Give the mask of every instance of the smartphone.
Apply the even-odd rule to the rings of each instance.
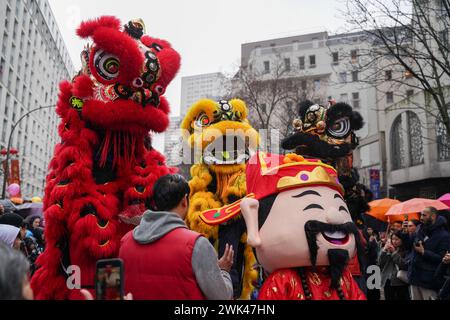
[[[97,261],[96,267],[95,282],[96,300],[122,300],[124,296],[124,270],[123,261],[120,259],[106,259]]]

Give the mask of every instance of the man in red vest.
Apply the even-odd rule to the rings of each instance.
[[[148,210],[144,215],[139,226],[125,235],[121,242],[119,257],[124,261],[125,279],[125,292],[131,292],[136,300],[191,300],[213,299],[224,300],[231,299],[233,295],[232,281],[229,272],[232,266],[234,253],[233,248],[228,245],[222,258],[218,260],[215,249],[205,237],[198,233],[187,229],[184,219],[188,210],[189,185],[181,175],[167,175],[160,178],[153,187],[153,197],[155,206],[158,211]]]

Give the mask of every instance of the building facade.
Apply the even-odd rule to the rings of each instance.
[[[43,106],[55,106],[57,99],[59,82],[64,79],[70,79],[75,73],[72,63],[52,12],[47,0],[5,0],[0,2],[0,42],[2,46],[0,56],[0,143],[1,149],[6,148],[11,130],[21,117],[31,110]],[[21,169],[22,193],[23,197],[42,196],[44,192],[45,178],[49,161],[53,154],[54,145],[59,141],[57,130],[58,120],[54,107],[34,112],[20,122],[16,127],[12,137],[11,147],[18,150]]]
[[[330,35],[326,31],[292,37],[242,44],[241,67],[245,72],[257,74],[262,81],[273,81],[274,72],[283,69],[283,78],[294,80],[293,90],[304,91],[291,107],[306,98],[318,103],[326,104],[328,99],[347,102],[365,118],[365,125],[357,134],[361,140],[359,146],[354,152],[354,164],[360,175],[360,182],[370,187],[377,197],[389,196],[403,200],[418,196],[435,198],[446,192],[450,192],[448,187],[450,180],[450,150],[448,137],[442,124],[435,118],[422,110],[433,110],[433,103],[417,86],[401,66],[393,66],[392,70],[386,70],[386,78],[379,82],[369,83],[361,80],[369,78],[373,70],[360,68],[364,64],[362,52],[369,52],[374,43],[362,32]],[[283,129],[289,122],[282,119],[287,113],[281,104],[276,109],[282,110],[281,114],[274,111],[270,127]],[[399,76],[404,84],[398,87]],[[250,108],[250,116],[257,111]],[[378,64],[377,68],[385,67]]]
[[[283,69],[282,77],[295,82],[291,89],[297,93],[288,96],[295,97],[289,103],[292,108],[296,109],[298,102],[307,99],[326,105],[329,99],[348,103],[365,118],[367,124],[356,134],[360,137],[361,145],[355,152],[355,160],[359,168],[381,168],[379,157],[378,145],[372,145],[373,141],[378,141],[379,128],[376,111],[376,88],[360,81],[363,76],[358,69],[358,50],[368,47],[361,33],[354,33],[330,35],[326,32],[314,33],[279,39],[274,39],[251,43],[243,44],[241,60],[242,68],[247,72],[259,74],[262,79],[270,81],[273,76],[273,68],[278,75],[279,69]],[[270,128],[281,128],[290,123],[292,119],[288,121],[280,121],[287,114],[284,107],[276,107]],[[367,170],[363,170],[362,175],[363,183],[368,177]],[[255,112],[254,108],[250,108],[250,114]],[[275,112],[281,108],[281,113]]]
[[[164,134],[164,154],[166,158],[166,163],[171,166],[175,166],[179,164],[180,160],[181,150],[180,146],[182,139],[180,132],[180,129],[182,118],[178,116],[170,117],[170,123],[168,128]]]
[[[182,77],[181,84],[181,91],[180,114],[183,117],[191,105],[200,99],[205,98],[216,100],[222,99],[227,93],[229,89],[229,81],[220,71],[215,73],[211,73]]]

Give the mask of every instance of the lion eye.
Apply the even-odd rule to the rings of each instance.
[[[120,62],[118,57],[112,54],[108,53],[101,49],[100,49],[95,52],[94,59],[94,65],[97,72],[100,77],[105,80],[109,81],[113,80],[118,77],[119,73]]]
[[[201,127],[208,126],[210,124],[210,120],[208,116],[204,113],[201,113],[197,118],[195,122],[195,123],[197,127]]]
[[[350,120],[347,118],[341,118],[343,119],[339,119],[332,124],[330,128],[327,130],[330,135],[336,138],[343,138],[347,136],[350,131],[351,127],[350,124]]]

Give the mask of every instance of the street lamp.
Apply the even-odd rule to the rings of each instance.
[[[36,111],[37,111],[50,108],[55,108],[56,106],[57,105],[53,105],[49,106],[41,106],[37,108],[30,110],[18,119],[18,121],[12,126],[10,134],[8,139],[8,143],[7,147],[6,156],[5,170],[4,175],[2,193],[2,199],[4,199],[6,195],[6,188],[9,172],[9,161],[12,138],[14,131],[18,125],[21,121],[32,113]]]

